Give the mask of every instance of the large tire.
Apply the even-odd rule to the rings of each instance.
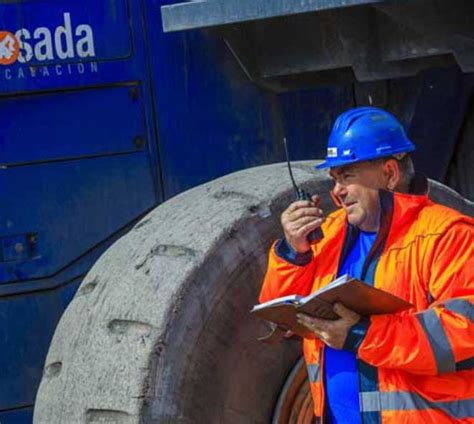
[[[266,264],[267,251],[272,241],[280,235],[279,214],[294,199],[284,164],[278,164],[241,171],[188,191],[160,205],[106,252],[91,270],[59,323],[46,360],[45,370],[36,401],[34,419],[36,424],[93,423],[267,423],[271,421],[281,388],[301,353],[299,343],[287,342],[268,347],[255,340],[268,330],[263,323],[250,317],[248,311],[256,301]],[[328,212],[332,207],[327,194],[331,184],[325,173],[314,171],[310,164],[300,163],[295,167],[295,178],[311,193],[324,193],[323,208]],[[449,204],[453,202],[465,212],[474,214],[474,207],[445,188],[436,186],[435,191]]]

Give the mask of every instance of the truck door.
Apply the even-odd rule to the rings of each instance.
[[[72,1],[35,0],[1,3],[0,8],[0,188],[2,203],[0,210],[0,322],[0,422],[30,422],[36,390],[40,380],[45,356],[56,324],[85,273],[104,250],[135,221],[160,201],[161,194],[155,138],[151,122],[144,49],[137,2],[96,0]]]

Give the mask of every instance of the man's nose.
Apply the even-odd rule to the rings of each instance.
[[[344,197],[346,193],[346,189],[343,185],[336,181],[333,189],[333,193],[338,197]]]

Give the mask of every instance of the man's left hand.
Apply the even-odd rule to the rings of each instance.
[[[301,313],[297,314],[297,318],[298,322],[306,327],[310,330],[315,333],[315,335],[327,345],[335,349],[342,349],[348,333],[349,329],[360,320],[361,316],[355,312],[347,308],[339,302],[334,305],[334,311],[341,317],[337,320],[326,320],[317,318]]]

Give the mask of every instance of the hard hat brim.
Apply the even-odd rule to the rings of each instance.
[[[351,164],[358,162],[360,162],[360,160],[327,160],[322,163],[315,166],[315,169],[326,169],[343,166]]]
[[[330,166],[327,161],[324,162],[315,166],[315,169],[326,169],[330,168]]]

